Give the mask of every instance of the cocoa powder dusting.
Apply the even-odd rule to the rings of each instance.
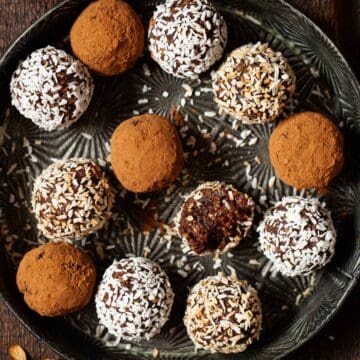
[[[270,158],[277,176],[287,184],[297,188],[311,188],[322,189],[326,187],[334,177],[338,175],[342,169],[343,165],[343,137],[336,125],[323,115],[315,112],[303,112],[291,116],[279,124],[274,131],[270,138],[269,145]]]
[[[131,68],[142,53],[144,48],[144,29],[140,18],[128,4],[120,0],[99,0],[90,4],[80,15],[75,22],[71,30],[70,35],[71,44],[74,54],[93,71],[102,75],[109,76],[116,75],[124,72]]]
[[[175,127],[166,119],[157,115],[151,114],[138,115],[121,123],[114,132],[111,139],[111,152],[110,157],[114,173],[123,186],[130,191],[139,193],[157,191],[162,189],[167,186],[175,180],[179,174],[183,166],[183,152],[181,142]]]
[[[38,247],[26,253],[20,264],[17,274],[17,285],[20,292],[24,295],[24,299],[28,306],[42,316],[60,316],[80,310],[90,302],[96,279],[96,269],[90,257],[85,253],[71,245],[60,242],[58,243],[48,243]]]

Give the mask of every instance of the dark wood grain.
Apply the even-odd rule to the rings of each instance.
[[[330,323],[317,335],[300,349],[286,359],[288,360],[360,360],[360,315],[359,306],[360,288],[359,284]],[[292,4],[311,18],[324,30],[343,52],[359,77],[360,45],[360,0],[289,0]],[[61,2],[61,0],[0,0],[0,55],[2,55],[8,46],[35,20],[42,14],[55,5]],[[0,359],[8,359],[7,348],[12,344],[20,344],[34,360],[43,360],[48,359],[61,360],[43,342],[35,338],[15,317],[0,300]]]
[[[360,60],[360,0],[289,0],[288,2],[300,10],[315,22],[336,44],[352,67],[358,78],[360,78],[360,68],[359,64]]]

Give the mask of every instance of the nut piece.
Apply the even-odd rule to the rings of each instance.
[[[27,358],[26,354],[22,347],[20,345],[16,344],[13,345],[8,348],[9,359],[12,360],[26,360]]]

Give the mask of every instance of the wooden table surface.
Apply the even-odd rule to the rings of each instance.
[[[320,360],[360,360],[360,313],[359,309],[360,285],[359,283],[332,321],[316,336],[300,349],[287,358],[287,360],[313,359]],[[290,0],[290,2],[316,22],[330,37],[338,46],[352,66],[359,79],[360,69],[359,63],[360,59],[360,0]],[[0,56],[13,41],[20,34],[35,20],[42,14],[63,0],[0,0]],[[0,300],[0,359],[8,359],[7,350],[11,344],[20,344],[34,360],[61,359],[50,350],[46,344],[38,340],[24,328]]]

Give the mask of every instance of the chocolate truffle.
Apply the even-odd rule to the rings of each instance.
[[[295,92],[295,74],[285,58],[280,52],[272,50],[268,45],[259,42],[255,44],[248,44],[234,50],[227,58],[218,71],[213,74],[213,88],[215,100],[223,111],[233,116],[246,124],[264,123],[275,120],[282,111],[285,105]]]
[[[287,276],[307,275],[311,274],[314,270],[319,269],[326,265],[331,260],[335,250],[336,234],[330,214],[330,213],[318,199],[314,198],[304,198],[296,196],[285,197],[266,212],[263,220],[258,228],[261,249],[264,253],[273,263],[276,270]]]
[[[78,120],[86,110],[91,100],[93,94],[94,86],[92,78],[86,67],[80,62],[62,50],[57,49],[51,46],[39,49],[30,54],[26,59],[19,64],[11,79],[10,88],[12,103],[23,116],[33,121],[36,125],[45,130],[49,131],[66,128]]]
[[[270,138],[269,145],[270,160],[278,177],[287,184],[297,188],[315,188],[320,189],[325,187],[329,184],[331,180],[341,172],[343,165],[343,137],[336,125],[323,115],[315,112],[302,112],[291,116],[279,124],[275,129]]]
[[[179,234],[192,251],[198,255],[206,255],[210,253],[222,253],[237,245],[241,239],[245,237],[253,222],[255,202],[249,196],[240,192],[231,185],[218,182],[206,182],[198,187],[188,195],[175,220]]]
[[[181,142],[175,127],[166,119],[160,116],[151,114],[146,114],[133,117],[121,123],[116,129],[111,138],[111,162],[114,173],[123,186],[130,191],[138,193],[157,191],[166,187],[176,179],[180,173],[183,166],[183,152]]]
[[[63,243],[48,243],[31,250],[26,253],[20,263],[17,273],[16,281],[19,291],[23,294],[26,304],[40,315],[49,317],[60,316],[75,312],[85,307],[90,301],[95,284],[96,278],[96,269],[90,257],[82,251],[69,244]]]
[[[105,326],[110,333],[124,340],[133,341],[149,340],[161,331],[161,329],[168,319],[172,307],[174,295],[167,275],[158,264],[144,258],[139,257],[135,258],[123,259],[119,261],[115,260],[111,266],[106,269],[95,299],[97,314],[101,324]]]
[[[46,168],[35,181],[32,196],[32,205],[35,216],[38,222],[38,229],[47,237],[53,239],[66,240],[84,237],[102,228],[112,215],[111,211],[114,200],[114,196],[108,180],[102,169],[91,160],[85,159],[71,159],[53,164]]]
[[[191,290],[187,300],[187,304],[184,321],[189,336],[197,347],[223,353],[235,353],[244,351],[252,343],[254,339],[258,339],[261,331],[262,315],[261,304],[255,289],[250,286],[247,282],[219,274],[219,275],[205,278],[195,285]]]
[[[221,57],[227,42],[227,27],[223,18],[209,2],[205,0],[167,0],[164,4],[160,4],[157,8],[150,23],[148,36],[149,48],[152,57],[161,67],[165,71],[175,76],[182,78],[194,77],[208,70]]]
[[[71,45],[74,53],[78,58],[92,70],[100,75],[109,76],[120,74],[133,67],[138,58],[142,55],[144,46],[144,29],[140,18],[128,4],[120,0],[99,0],[89,4],[76,20],[72,27],[70,34]]]

